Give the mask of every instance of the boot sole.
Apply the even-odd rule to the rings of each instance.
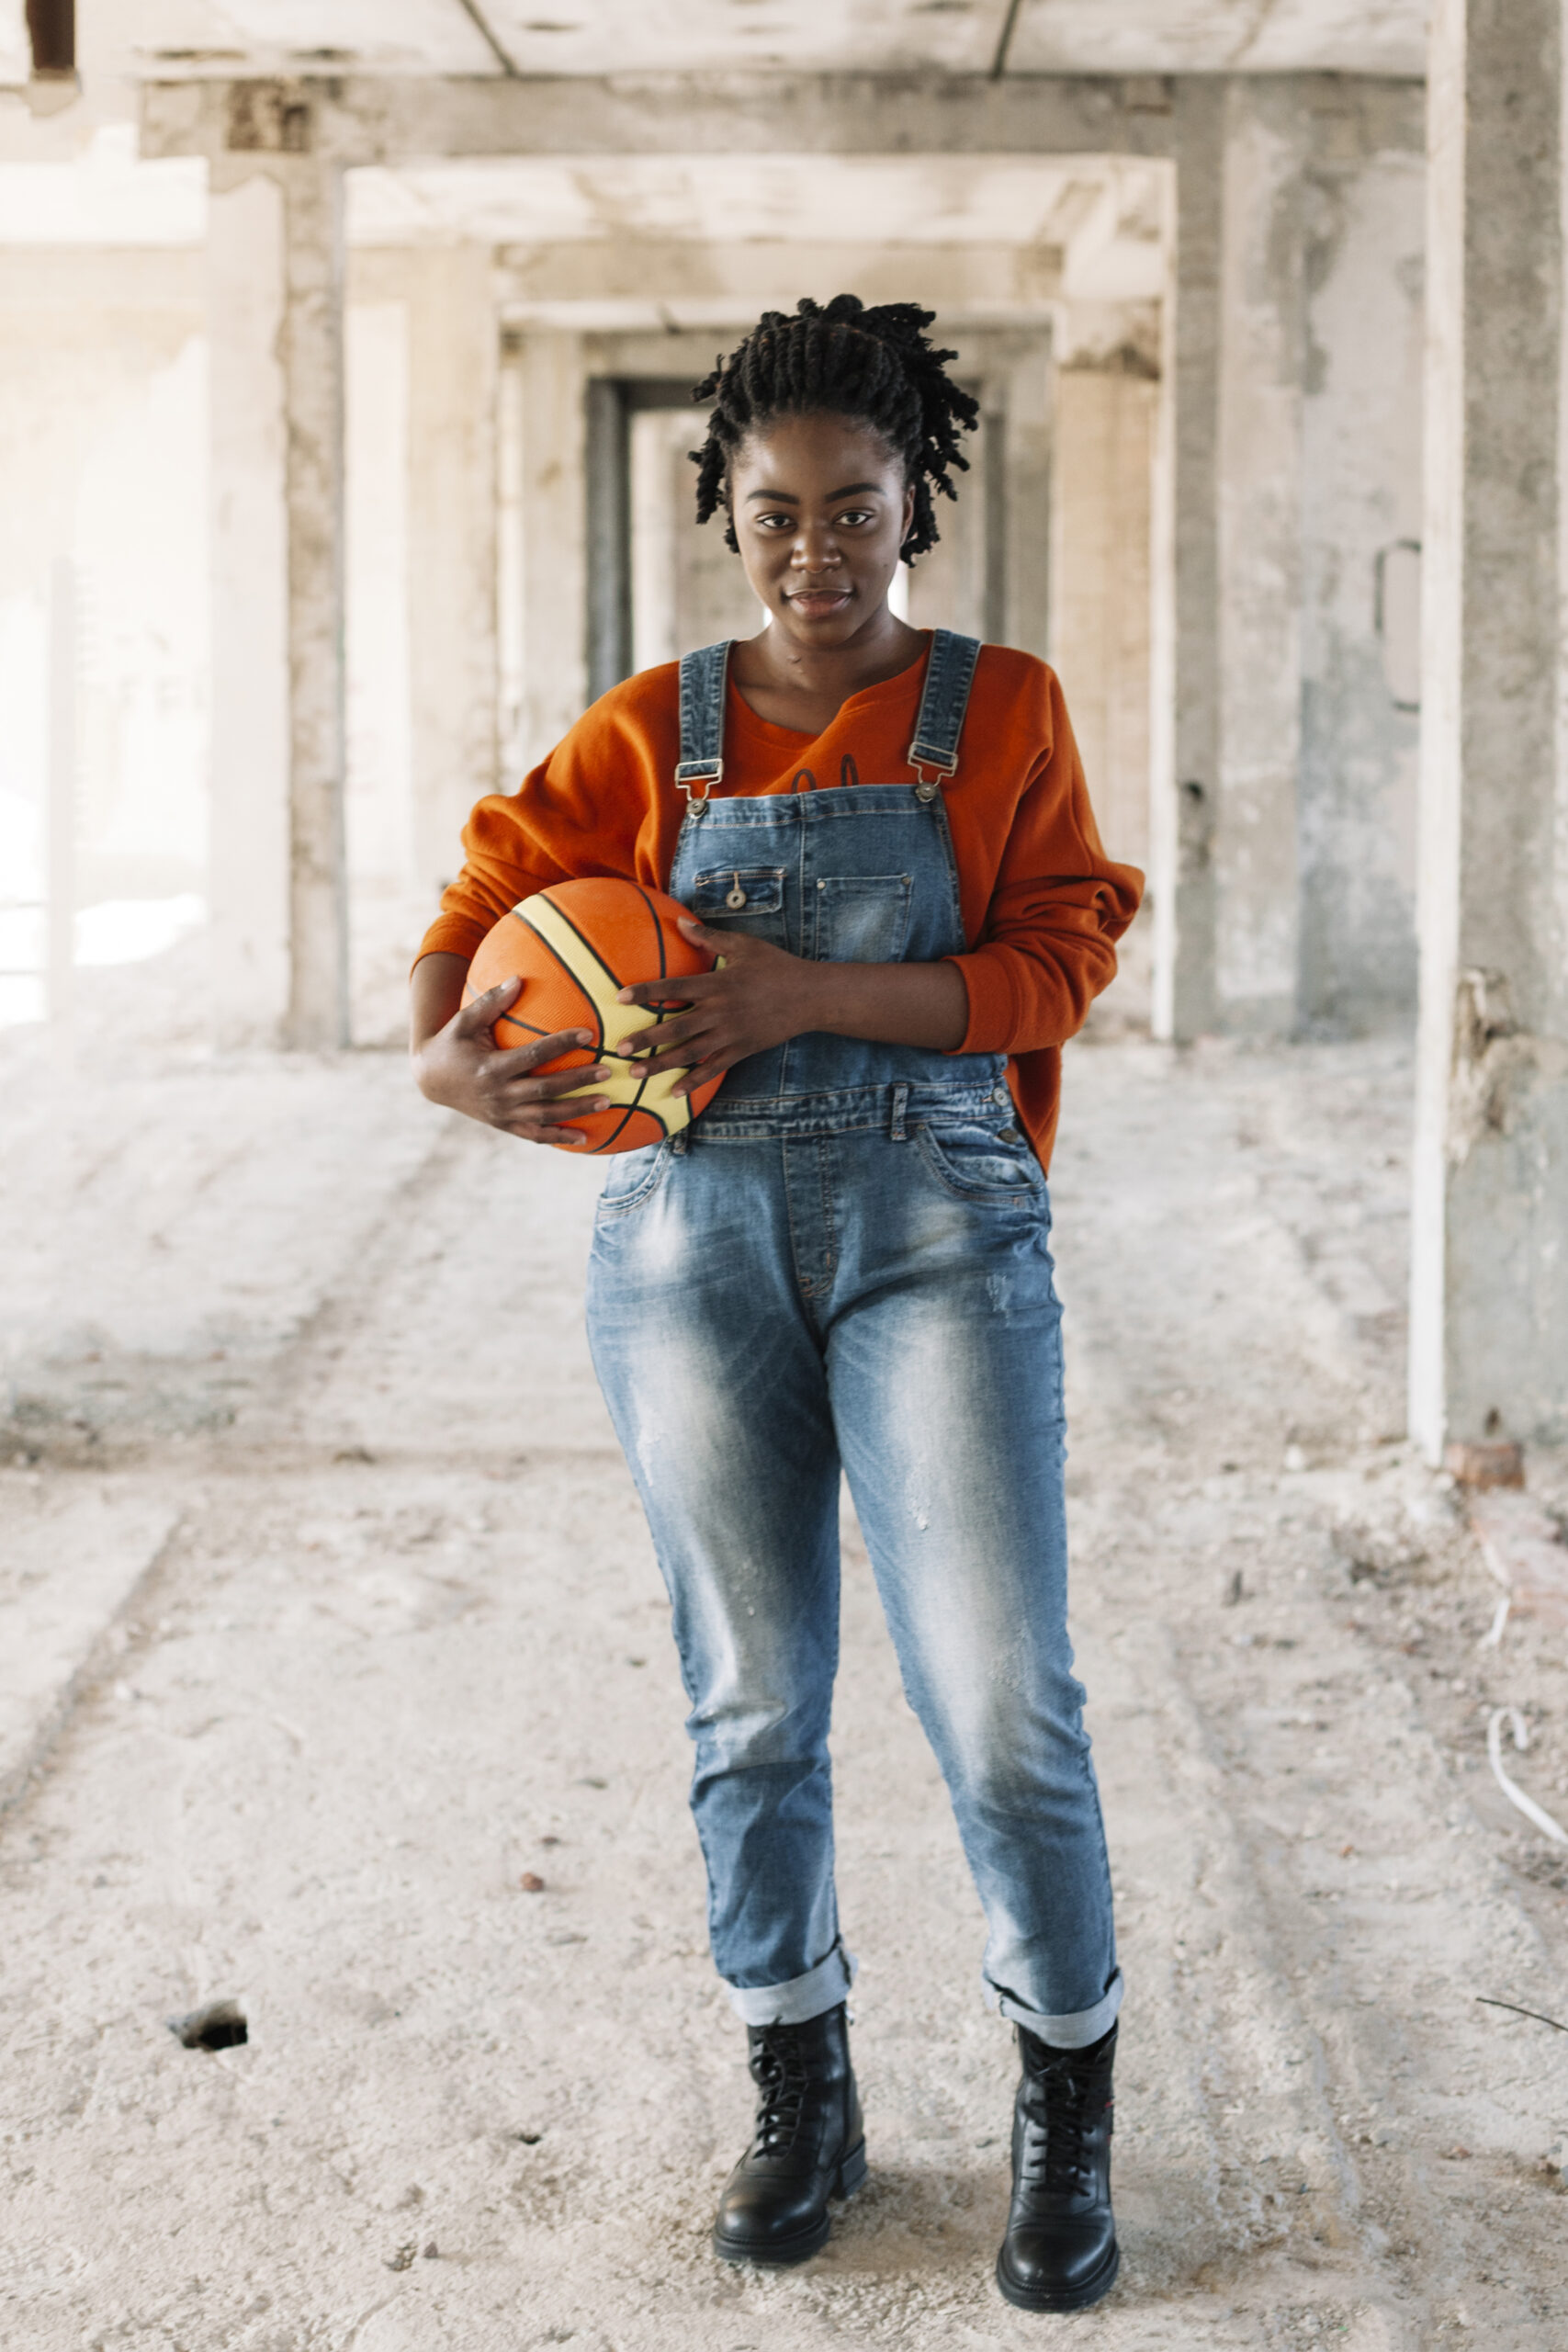
[[[1098,2302],[1109,2292],[1118,2278],[1120,2266],[1120,2247],[1114,2240],[1099,2271],[1073,2290],[1055,2293],[1040,2289],[1027,2289],[1011,2279],[1005,2267],[1002,2254],[998,2254],[996,2270],[997,2284],[1002,2296],[1010,2304],[1023,2310],[1060,2312],[1080,2310]]]
[[[811,2228],[791,2239],[777,2241],[761,2246],[724,2237],[716,2225],[712,2234],[712,2245],[717,2258],[733,2263],[749,2262],[766,2267],[789,2267],[808,2259],[825,2245],[830,2233],[829,2217],[825,2211]],[[829,2189],[829,2196],[841,2200],[850,2199],[863,2183],[868,2173],[863,2139],[841,2159]]]

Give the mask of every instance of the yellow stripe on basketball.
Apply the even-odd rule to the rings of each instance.
[[[622,984],[545,892],[522,902],[514,910],[518,918],[531,926],[570,973],[593,1005],[601,1025],[604,1050],[611,1053],[633,1035],[657,1024],[660,1016],[644,1006],[620,1004],[616,1000]],[[668,1136],[691,1124],[689,1099],[673,1095],[671,1089],[683,1074],[681,1070],[663,1071],[649,1079],[639,1075],[635,1064],[629,1064],[595,1086],[576,1089],[562,1101],[581,1093],[603,1097],[622,1107],[641,1109],[657,1120]]]

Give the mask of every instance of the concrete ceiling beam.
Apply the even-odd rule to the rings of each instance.
[[[348,166],[517,154],[687,156],[694,153],[885,155],[933,153],[1173,155],[1177,148],[1177,76],[866,74],[692,74],[584,78],[342,78],[148,83],[141,95],[141,153],[147,157],[309,151]],[[1359,143],[1421,145],[1421,85],[1390,78],[1312,74],[1285,76]],[[1186,85],[1219,77],[1179,77]]]

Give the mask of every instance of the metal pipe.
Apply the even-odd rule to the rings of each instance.
[[[1007,70],[1009,54],[1021,7],[1021,0],[1010,0],[990,70],[990,80],[1000,80]]]

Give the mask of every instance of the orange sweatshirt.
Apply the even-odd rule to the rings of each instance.
[[[959,751],[959,772],[942,788],[958,872],[966,951],[953,957],[968,990],[968,1029],[958,1051],[1006,1054],[1014,1102],[1043,1166],[1048,1164],[1058,1114],[1061,1049],[1116,971],[1114,945],[1137,912],[1143,876],[1104,854],[1059,684],[1046,664],[1023,652],[987,644],[980,653]],[[633,676],[601,697],[513,795],[491,795],[478,803],[463,833],[466,860],[420,950],[471,956],[491,923],[523,899],[566,877],[622,875],[665,890],[686,801],[672,781],[679,752],[678,665],[671,662]],[[924,656],[899,675],[850,696],[824,734],[815,739],[761,720],[729,684],[722,793],[752,795],[917,780],[907,762],[925,672]]]

